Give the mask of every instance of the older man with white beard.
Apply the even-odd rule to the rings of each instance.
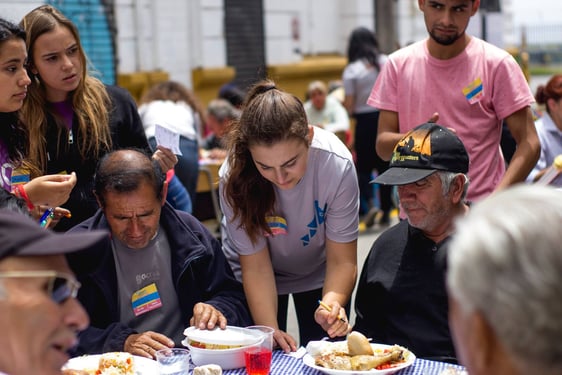
[[[398,195],[402,211],[407,219],[388,229],[378,237],[374,243],[364,264],[357,289],[355,307],[357,315],[355,329],[378,343],[398,344],[408,348],[421,358],[442,360],[456,362],[456,356],[448,324],[448,306],[445,279],[447,244],[452,233],[455,218],[467,214],[469,207],[465,199],[469,183],[467,175],[469,167],[469,156],[461,140],[449,129],[434,123],[427,123],[418,126],[404,136],[395,147],[388,170],[376,178],[373,182],[390,185],[397,185]]]

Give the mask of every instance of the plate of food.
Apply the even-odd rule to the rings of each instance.
[[[87,355],[71,358],[62,368],[64,375],[80,375],[84,374],[93,375],[151,375],[159,373],[159,367],[156,361],[143,357],[137,356],[124,352],[113,352],[96,355]]]
[[[330,375],[388,375],[410,366],[414,363],[416,356],[407,349],[398,345],[389,345],[370,343],[366,337],[358,332],[352,332],[345,341],[334,342],[322,341],[316,341],[310,342],[307,346],[307,353],[303,358],[304,364],[314,369]]]

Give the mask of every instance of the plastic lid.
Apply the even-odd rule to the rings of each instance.
[[[260,332],[239,327],[231,326],[227,326],[225,330],[223,330],[218,327],[212,330],[202,330],[195,327],[189,327],[184,330],[184,335],[190,340],[210,344],[233,345],[238,345],[242,346],[249,345],[256,343],[262,338]]]

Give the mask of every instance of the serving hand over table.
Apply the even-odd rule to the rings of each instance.
[[[351,326],[349,325],[345,310],[337,301],[331,302],[331,306],[319,300],[319,306],[314,315],[315,320],[328,334],[332,338],[340,336],[344,336],[351,331]]]
[[[275,329],[273,336],[275,341],[274,348],[278,348],[282,350],[286,353],[293,352],[297,350],[296,342],[292,336],[286,332],[279,329]]]
[[[197,327],[201,329],[214,329],[218,325],[221,329],[225,329],[227,325],[227,320],[225,316],[217,309],[213,306],[209,304],[203,303],[197,303],[193,309],[193,315],[190,321],[190,325]]]
[[[152,331],[148,331],[138,334],[132,334],[125,340],[124,351],[128,352],[132,354],[148,358],[155,359],[155,353],[159,350],[166,349],[174,347],[174,342],[165,335]]]
[[[158,350],[173,348],[175,345],[174,341],[162,334],[151,331],[130,335],[126,340],[124,350],[132,354],[153,359],[156,359],[155,355]],[[202,329],[214,329],[217,325],[222,329],[226,328],[227,321],[223,314],[211,305],[203,303],[198,303],[194,306],[193,315],[190,321],[190,325]]]

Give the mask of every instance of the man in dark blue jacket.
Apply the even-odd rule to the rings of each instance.
[[[111,241],[96,248],[67,256],[82,285],[78,298],[90,315],[91,326],[80,334],[80,342],[75,354],[126,351],[136,355],[152,357],[157,350],[180,345],[185,327],[192,325],[203,329],[224,328],[228,325],[246,326],[252,323],[242,286],[235,278],[222,251],[219,243],[197,219],[187,213],[174,210],[166,202],[167,185],[160,167],[141,151],[128,149],[111,152],[101,160],[95,178],[95,193],[100,209],[94,216],[73,228],[71,232],[86,231],[103,228],[111,231]]]

